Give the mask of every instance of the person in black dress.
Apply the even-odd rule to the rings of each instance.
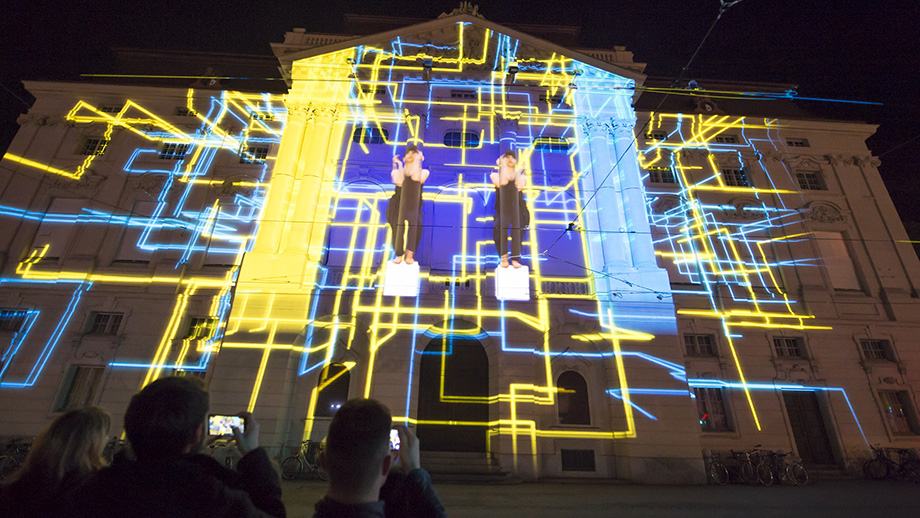
[[[424,154],[414,145],[409,145],[406,149],[402,162],[397,155],[393,157],[393,168],[391,172],[392,179],[397,191],[391,199],[387,211],[387,219],[393,229],[393,245],[396,255],[395,264],[400,264],[404,259],[408,265],[415,263],[414,254],[420,241],[422,217],[421,209],[422,199],[422,187],[429,174],[428,169],[422,169]],[[395,225],[391,218],[394,211],[396,215]],[[395,201],[398,208],[393,207]]]
[[[506,268],[510,265],[517,269],[521,267],[520,259],[524,227],[528,224],[529,216],[522,192],[526,185],[526,178],[523,173],[523,169],[518,167],[516,152],[507,149],[496,162],[499,171],[491,173],[490,177],[496,189],[493,234],[495,245],[501,258],[501,267]],[[509,232],[511,237],[510,254],[508,243]]]

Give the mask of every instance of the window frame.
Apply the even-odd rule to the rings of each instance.
[[[795,174],[796,178],[796,182],[800,190],[807,191],[824,191],[828,190],[822,174],[820,171],[796,171]]]
[[[797,138],[787,137],[785,140],[787,147],[811,147],[809,142],[807,138]]]
[[[696,403],[702,433],[731,433],[735,431],[731,418],[728,405],[726,401],[727,390],[720,387],[690,387]],[[704,418],[711,415],[713,417],[704,424]],[[720,412],[713,412],[714,408]],[[718,397],[710,397],[714,395]]]
[[[719,171],[726,186],[735,187],[752,187],[752,183],[745,167],[734,168],[732,167],[724,167]]]
[[[556,388],[559,389],[556,396],[556,416],[558,424],[564,426],[591,426],[592,421],[591,416],[591,411],[590,394],[587,381],[583,374],[573,369],[566,369],[559,374],[556,378]],[[563,416],[563,395],[565,395],[570,409],[574,407],[584,407],[579,409],[584,412],[569,417],[568,413]],[[563,377],[572,378],[572,381],[579,382],[581,386],[573,388],[574,394],[570,399],[567,392],[569,388],[562,385]],[[579,394],[579,387],[584,389],[584,394]],[[574,376],[578,377],[576,380]]]
[[[248,145],[245,149],[241,147],[239,155],[241,164],[264,164],[271,149],[271,145]]]
[[[782,359],[805,360],[809,358],[806,350],[804,338],[797,336],[793,337],[779,336],[774,336],[771,341],[774,354],[777,359]],[[796,351],[799,354],[787,354],[792,351]],[[794,349],[789,347],[790,343],[794,345]],[[777,346],[782,343],[782,347]]]
[[[739,140],[738,136],[734,134],[719,134],[712,137],[712,142],[718,144],[738,144]]]
[[[892,435],[901,436],[911,436],[920,435],[916,414],[908,391],[898,390],[877,390],[879,404],[887,427]],[[893,411],[892,403],[895,403],[898,408],[898,412]]]
[[[95,336],[118,336],[126,315],[122,312],[98,311],[92,311],[88,320],[87,330],[85,334]]]
[[[386,144],[389,138],[389,131],[385,128],[374,126],[355,125],[352,135],[352,142],[360,144]]]
[[[26,308],[12,308],[4,307],[0,309],[0,333],[19,333],[28,321],[30,310]],[[17,324],[15,325],[10,325],[9,323]]]
[[[674,185],[678,184],[677,176],[671,167],[655,167],[654,166],[646,168],[649,175],[649,182],[656,184]]]
[[[564,137],[558,137],[543,136],[534,138],[532,144],[535,151],[546,153],[568,153],[572,146],[572,142],[568,139]]]
[[[445,133],[442,142],[445,147],[455,149],[475,149],[480,145],[481,141],[479,133],[467,131],[466,132],[458,130],[450,130]],[[457,135],[460,140],[458,141],[452,136]]]
[[[98,400],[106,367],[102,365],[71,364],[65,373],[53,405],[53,412],[64,412],[92,405]],[[80,375],[85,372],[85,376]]]
[[[719,351],[714,334],[696,333],[683,333],[684,343],[684,349],[685,355],[689,357],[706,358],[719,358]],[[698,340],[701,338],[705,338],[709,340],[708,348],[712,351],[707,353],[702,351],[701,345]]]
[[[860,352],[865,360],[869,361],[892,362],[896,361],[893,349],[889,340],[885,339],[880,339],[868,338],[866,339],[859,339]]]
[[[110,141],[101,136],[85,136],[83,139],[82,144],[78,152],[79,156],[102,156],[104,153]]]
[[[158,158],[162,160],[183,160],[190,150],[192,144],[188,143],[164,142],[160,147],[158,154]]]

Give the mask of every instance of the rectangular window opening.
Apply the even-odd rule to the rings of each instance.
[[[648,167],[649,179],[650,183],[656,183],[677,184],[677,178],[671,167]]]
[[[713,357],[717,356],[713,335],[703,334],[685,334],[684,337],[685,348],[687,356],[704,356]]]
[[[787,146],[792,147],[810,147],[809,141],[804,138],[787,138],[786,141]]]
[[[474,90],[450,90],[450,97],[457,99],[477,99],[477,92]]]
[[[879,391],[879,398],[883,407],[883,411],[892,433],[896,435],[917,435],[916,417],[913,411],[908,392],[906,391]]]
[[[105,312],[93,312],[91,323],[88,333],[99,335],[116,335],[123,319],[123,313]]]
[[[66,376],[55,406],[55,411],[63,412],[84,407],[94,404],[96,395],[100,386],[105,368],[101,366],[71,366]]]
[[[694,387],[692,390],[697,404],[700,424],[703,431],[712,432],[720,432],[731,431],[727,413],[725,407],[722,388],[702,388]]]
[[[19,332],[22,328],[28,315],[28,310],[9,308],[0,309],[0,332]]]
[[[820,172],[797,172],[796,175],[797,182],[801,190],[827,190]]]
[[[777,357],[784,358],[805,358],[802,339],[797,337],[777,337],[772,339]]]
[[[83,156],[98,156],[103,154],[109,141],[101,137],[88,137],[84,139],[80,154]]]
[[[864,356],[867,360],[879,360],[894,361],[893,353],[890,344],[888,340],[865,339],[860,341],[861,348],[863,352]]]
[[[723,168],[721,172],[724,183],[728,186],[745,187],[750,187],[750,183],[744,168]]]
[[[568,449],[562,449],[561,453],[562,471],[569,471],[592,472],[596,471],[595,460],[595,454],[594,450]]]
[[[247,164],[264,164],[269,152],[269,146],[249,146],[241,150],[240,157],[240,163]]]
[[[190,144],[186,143],[164,143],[161,147],[158,156],[160,159],[177,160],[184,158],[190,147]]]

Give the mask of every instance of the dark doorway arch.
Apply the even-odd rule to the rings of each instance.
[[[573,425],[590,425],[590,416],[587,387],[585,380],[578,372],[569,370],[562,373],[558,378],[557,385],[558,391],[557,396],[559,423]]]
[[[420,366],[418,407],[417,418],[420,422],[417,428],[421,449],[427,451],[486,452],[489,414],[489,376],[488,357],[481,343],[475,339],[459,337],[434,338],[426,347],[421,356]],[[480,425],[452,424],[448,422],[484,423]],[[425,421],[434,422],[428,425]]]
[[[334,363],[326,366],[322,371],[319,377],[317,387],[318,394],[314,411],[314,417],[332,417],[338,409],[348,398],[348,391],[350,383],[350,373],[347,366],[343,364]]]

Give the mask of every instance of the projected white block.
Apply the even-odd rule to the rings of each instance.
[[[419,293],[420,279],[420,269],[417,261],[412,264],[408,264],[404,261],[398,264],[391,261],[387,263],[384,273],[384,279],[383,296],[417,297]]]
[[[516,268],[510,266],[506,268],[500,266],[495,269],[495,298],[501,300],[524,301],[530,300],[530,292],[529,269],[526,265]]]

